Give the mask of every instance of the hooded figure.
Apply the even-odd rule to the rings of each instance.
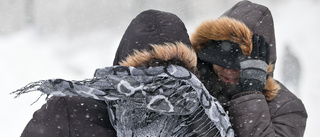
[[[188,34],[184,24],[176,15],[165,12],[153,10],[148,10],[138,15],[131,23],[123,36],[115,56],[114,65],[141,67],[151,67],[162,66],[166,67],[174,65],[182,66],[194,74],[196,73],[196,54],[192,49]],[[153,122],[144,126],[144,128],[139,127],[135,129],[139,122],[129,122],[124,126],[121,122],[122,117],[127,117],[123,112],[124,109],[126,113],[137,113],[137,110],[130,110],[131,105],[127,107],[119,107],[113,104],[119,104],[119,102],[110,101],[108,103],[111,109],[109,110],[115,128],[118,132],[118,136],[129,136],[133,135],[138,136],[221,136],[233,136],[233,130],[228,125],[222,125],[224,131],[217,131],[222,129],[206,115],[208,111],[203,109],[203,107],[197,107],[196,112],[188,113],[192,115],[186,115],[181,111],[179,111],[178,115],[159,115],[156,113],[147,111],[151,114],[143,115]],[[218,118],[220,122],[229,122],[223,120],[224,111],[221,107],[220,111],[223,112],[214,117]],[[161,87],[158,85],[161,90],[167,89],[172,90],[175,88],[171,86]],[[128,126],[132,126],[133,131],[123,132]],[[189,79],[189,77],[178,77],[178,79]],[[182,92],[177,89],[176,93],[182,94]],[[186,90],[184,87],[180,90]],[[151,130],[153,134],[149,134]],[[206,94],[210,96],[209,93]]]
[[[42,80],[37,82],[32,83],[14,92],[18,96],[21,94],[36,90],[55,96],[77,96],[86,97],[95,100],[100,100],[105,101],[108,107],[100,107],[101,111],[104,115],[107,109],[110,121],[104,121],[109,125],[105,136],[114,136],[115,130],[117,136],[150,136],[225,136],[230,137],[234,136],[228,116],[215,98],[211,96],[204,86],[195,75],[197,59],[196,54],[192,48],[187,31],[182,21],[175,15],[171,13],[154,10],[148,10],[141,13],[135,18],[134,18],[124,34],[117,51],[114,62],[115,66],[97,69],[93,78],[80,81],[57,79]],[[52,116],[46,112],[45,107],[41,108],[43,114],[48,115],[46,119],[31,122],[26,129],[35,128],[33,127],[44,125],[47,121],[51,121],[50,117],[54,118],[57,122],[46,127],[53,126],[59,129],[50,128],[39,131],[32,129],[29,136],[47,136],[48,130],[51,130],[52,136],[96,136],[99,134],[94,134],[94,127],[90,128],[89,135],[78,130],[87,131],[80,126],[83,121],[90,121],[89,117],[95,117],[94,113],[77,120],[77,126],[71,121],[67,119],[63,119],[62,126],[55,117],[60,117],[60,114]],[[74,116],[70,116],[62,112],[62,116],[68,118],[73,119]],[[60,106],[50,107],[54,110],[58,110]],[[94,124],[90,126],[101,126]],[[70,130],[69,126],[75,128]],[[77,114],[75,109],[73,114]],[[76,134],[72,130],[77,130]],[[38,115],[33,118],[37,119]],[[109,128],[111,124],[113,128]]]
[[[200,79],[212,95],[217,98],[229,114],[236,136],[241,136],[245,137],[252,136],[284,136],[288,137],[299,136],[303,136],[306,125],[307,113],[302,102],[283,85],[279,82],[273,79],[273,75],[276,58],[276,48],[273,19],[270,11],[267,7],[247,1],[241,1],[235,5],[218,19],[204,22],[196,29],[191,38],[192,45],[198,56],[198,70],[200,74]],[[260,55],[267,53],[265,57],[266,67],[261,67],[264,65],[256,61],[257,64],[250,67],[243,68],[243,58],[249,58],[254,59],[254,49],[260,48],[266,46],[266,51],[260,51]],[[251,78],[243,77],[244,73],[248,73],[250,70],[254,74]],[[242,85],[247,84],[252,87],[248,88]],[[262,88],[253,88],[254,86]],[[247,82],[250,80],[254,82]]]

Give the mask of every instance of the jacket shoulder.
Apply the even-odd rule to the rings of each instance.
[[[56,136],[74,136],[78,135],[83,136],[92,136],[90,135],[102,136],[107,134],[116,136],[115,130],[112,127],[109,121],[106,103],[88,98],[79,97],[51,97],[46,104],[45,104],[38,110],[33,114],[33,118],[29,122],[20,137],[41,136],[53,137]]]
[[[278,81],[276,82],[279,84],[280,88],[278,92],[276,97],[268,102],[269,106],[275,106],[275,109],[280,109],[278,108],[284,105],[291,105],[289,104],[300,106],[299,109],[305,110],[304,104],[302,103],[301,99],[300,99],[295,95],[281,83]]]

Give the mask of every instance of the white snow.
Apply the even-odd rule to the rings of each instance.
[[[44,97],[40,98],[34,105],[30,105],[40,97],[40,92],[36,92],[25,94],[14,100],[14,95],[10,95],[9,93],[31,82],[43,79],[58,78],[62,78],[72,80],[77,80],[93,77],[94,69],[112,65],[114,55],[123,32],[115,34],[106,30],[95,31],[70,38],[68,36],[51,34],[44,36],[31,27],[30,28],[6,35],[0,35],[0,62],[1,90],[0,95],[1,111],[0,116],[2,136],[15,137],[19,136],[29,120],[32,118],[32,114],[45,103]],[[316,15],[320,13],[320,1],[316,0],[302,1],[296,0],[294,1],[285,1],[281,2],[269,8],[273,14],[276,31],[277,51],[278,58],[276,67],[275,78],[281,80],[280,76],[282,53],[285,44],[289,44],[298,57],[302,66],[302,75],[301,86],[297,89],[290,89],[296,92],[305,104],[309,116],[305,136],[312,137],[317,134],[318,126],[320,122],[320,109],[317,108],[320,103],[320,75],[318,72],[320,65],[320,45],[319,47],[320,18]],[[193,28],[199,21],[193,22],[189,22],[185,24],[189,28]],[[192,33],[193,29],[189,29],[189,33]]]
[[[31,29],[27,29],[17,33],[6,36],[0,37],[0,47],[1,65],[0,69],[1,77],[1,90],[0,95],[1,109],[0,118],[2,122],[1,126],[2,131],[1,135],[15,137],[19,136],[28,122],[32,117],[33,112],[40,108],[45,102],[45,97],[40,98],[35,104],[31,105],[40,96],[39,92],[34,92],[20,96],[19,98],[14,99],[14,95],[10,95],[9,93],[31,82],[43,79],[60,78],[71,80],[80,80],[92,77],[96,68],[99,68],[112,65],[113,58],[118,44],[113,41],[119,41],[120,38],[115,38],[107,32],[94,32],[84,38],[78,37],[72,40],[68,40],[62,37],[51,36],[45,37],[41,36]],[[92,38],[92,42],[86,47],[79,44],[90,41]],[[109,42],[105,41],[108,37]]]

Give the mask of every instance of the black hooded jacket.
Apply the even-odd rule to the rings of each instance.
[[[210,40],[228,40],[238,44],[247,46],[251,44],[251,38],[252,34],[258,34],[263,36],[270,45],[270,62],[268,70],[268,77],[264,92],[245,92],[239,96],[236,97],[229,94],[233,90],[225,87],[218,77],[213,71],[211,64],[198,59],[198,70],[201,75],[201,80],[206,86],[213,96],[214,96],[225,105],[225,108],[229,113],[236,136],[245,137],[258,137],[265,136],[272,137],[276,136],[291,137],[302,137],[306,128],[307,113],[302,101],[292,93],[282,84],[274,79],[273,76],[274,67],[276,60],[276,46],[273,21],[271,13],[267,7],[248,1],[241,1],[235,5],[221,16],[221,17],[214,21],[205,22],[201,24],[191,38],[192,45],[196,52],[206,46],[206,42]],[[228,27],[222,27],[225,25],[231,25]],[[230,28],[237,28],[234,30],[230,30]],[[241,25],[243,22],[245,26]]]
[[[148,125],[141,128],[135,123],[130,123],[133,130],[127,132],[126,125],[122,124],[129,116],[123,115],[129,109],[122,109],[122,103],[126,105],[132,105],[125,102],[128,97],[114,101],[107,100],[106,102],[80,97],[53,97],[40,109],[36,112],[26,127],[21,136],[26,137],[46,136],[51,137],[98,136],[100,137],[105,136],[109,137],[116,136],[125,136],[129,134],[132,136],[140,136],[141,133],[152,134],[153,132],[160,136],[220,136],[221,133],[227,136],[233,136],[233,132],[229,119],[217,101],[211,98],[207,92],[203,93],[204,91],[201,82],[192,75],[185,77],[178,77],[170,73],[175,74],[179,67],[171,67],[171,70],[164,73],[170,74],[170,78],[177,79],[172,83],[158,84],[153,92],[158,91],[162,94],[167,94],[171,95],[166,102],[175,101],[170,99],[179,97],[180,96],[189,100],[188,94],[175,95],[177,90],[187,92],[194,90],[191,88],[183,89],[189,85],[178,81],[185,80],[192,80],[197,83],[196,87],[199,94],[207,98],[202,99],[206,104],[200,102],[196,108],[195,113],[191,114],[183,114],[180,110],[178,115],[147,114],[147,118],[157,120],[151,127],[161,127],[152,131],[146,130],[141,131],[140,129],[149,129]],[[122,38],[114,60],[114,65],[128,66],[138,67],[142,70],[147,67],[161,66],[167,69],[171,64],[190,71],[180,71],[184,74],[196,73],[196,53],[192,50],[191,45],[187,31],[182,21],[175,15],[171,13],[154,10],[148,10],[141,13],[135,18],[131,22]],[[183,108],[187,108],[189,104],[181,105],[178,100],[176,104]],[[146,75],[157,75],[152,73],[157,71],[145,71]],[[143,76],[135,79],[140,82],[144,82]],[[179,85],[182,84],[182,88],[176,88],[170,89],[170,87]],[[76,85],[70,81],[61,80],[71,85]],[[161,75],[162,80],[168,80],[165,75]],[[136,117],[143,117],[143,115],[137,116],[133,115],[129,118]],[[130,108],[133,111],[140,112],[142,111]],[[202,108],[199,104],[208,105]],[[155,106],[163,104],[159,101]],[[164,122],[167,124],[156,124],[159,122]],[[136,97],[139,100],[142,94]],[[116,133],[115,128],[120,132]],[[190,98],[198,97],[194,95]],[[139,107],[145,107],[144,105],[138,106]],[[97,81],[94,78],[93,83]],[[115,66],[116,69],[121,67]],[[114,88],[114,84],[110,87]],[[121,73],[121,70],[116,71]],[[163,89],[168,89],[168,92]],[[157,95],[152,95],[151,98]],[[53,86],[58,85],[54,83]],[[51,83],[49,79],[48,83]],[[138,107],[136,105],[131,106]],[[141,93],[147,92],[150,90]]]

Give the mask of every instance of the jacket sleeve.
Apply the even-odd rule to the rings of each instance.
[[[255,136],[264,137],[273,137],[277,136],[288,137],[301,137],[303,136],[306,124],[307,114],[303,104],[300,100],[296,98],[288,99],[284,99],[281,97],[279,97],[283,99],[276,98],[270,102],[266,102],[264,95],[260,93],[250,94],[231,100],[230,105],[230,112],[231,122],[237,136],[242,137],[257,137]]]
[[[69,97],[51,97],[46,104],[45,104],[38,110],[33,114],[33,118],[29,122],[22,133],[20,137],[34,137],[38,136],[55,137],[62,137],[85,136],[100,136],[111,137],[116,136],[116,132],[110,124],[107,110],[106,105],[103,101],[99,101],[87,98],[79,97]]]

